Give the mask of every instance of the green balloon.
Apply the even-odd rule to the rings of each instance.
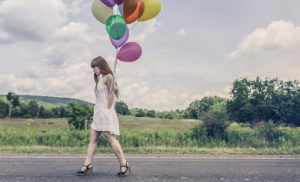
[[[122,38],[125,34],[126,33],[127,25],[123,17],[119,15],[113,15],[109,17],[106,22],[106,29],[111,38],[118,40]]]

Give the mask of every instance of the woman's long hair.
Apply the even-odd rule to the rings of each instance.
[[[103,77],[108,74],[111,74],[113,77],[114,78],[113,72],[112,71],[106,60],[100,56],[95,58],[91,61],[91,67],[93,68],[97,66],[100,70]],[[96,87],[95,87],[97,91],[98,77],[94,72],[94,79],[96,83]],[[119,89],[115,89],[115,94],[118,99],[119,97]],[[115,83],[117,87],[116,79],[115,82]]]

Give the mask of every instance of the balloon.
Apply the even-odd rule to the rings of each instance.
[[[143,13],[142,16],[138,19],[141,21],[145,21],[153,18],[158,15],[161,9],[161,0],[144,0],[144,4],[145,8]]]
[[[111,42],[115,48],[118,48],[125,44],[128,39],[129,35],[129,30],[127,27],[125,35],[120,39],[118,40],[116,40],[110,37]]]
[[[140,57],[142,53],[142,49],[140,45],[135,42],[129,42],[122,46],[121,48],[117,55],[117,58],[121,61],[127,62],[131,62],[135,61],[140,58]]]
[[[135,21],[139,19],[142,15],[144,11],[144,4],[143,0],[124,0],[123,7],[123,12],[124,18],[127,24],[133,23]]]
[[[123,16],[123,4],[121,4],[117,7],[119,8],[119,13],[120,11],[121,16]]]
[[[115,5],[115,1],[113,0],[101,0],[103,3],[109,7],[113,7]]]
[[[114,0],[116,4],[120,5],[121,4],[123,3],[123,0]]]
[[[95,18],[104,24],[106,24],[106,22],[107,18],[109,18],[112,14],[113,16],[113,12],[112,8],[107,7],[104,3],[101,2],[103,1],[98,0],[94,0],[93,4],[92,5],[92,12]]]
[[[124,18],[119,15],[113,15],[109,17],[106,22],[106,29],[111,38],[118,40],[122,38],[126,32],[127,26],[126,22],[125,22]]]

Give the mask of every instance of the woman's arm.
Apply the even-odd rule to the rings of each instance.
[[[108,109],[111,109],[114,98],[115,87],[114,86],[115,82],[114,84],[114,79],[112,75],[110,74],[108,75],[107,76],[107,81],[106,81],[109,94],[108,105],[107,104]]]

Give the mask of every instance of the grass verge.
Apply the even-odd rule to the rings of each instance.
[[[123,153],[138,154],[150,154],[148,153],[157,154],[164,154],[168,153],[177,154],[245,154],[268,155],[291,154],[300,154],[300,146],[295,147],[291,147],[285,148],[287,147],[277,148],[250,148],[252,147],[244,148],[228,148],[220,147],[208,148],[186,147],[182,148],[176,147],[154,146],[156,147],[137,147],[139,148],[131,147],[127,147],[123,148]],[[85,147],[61,147],[39,146],[0,146],[0,153],[64,153],[81,154],[85,154],[87,150],[87,146]],[[99,147],[96,152],[99,153],[113,153],[111,147]]]

